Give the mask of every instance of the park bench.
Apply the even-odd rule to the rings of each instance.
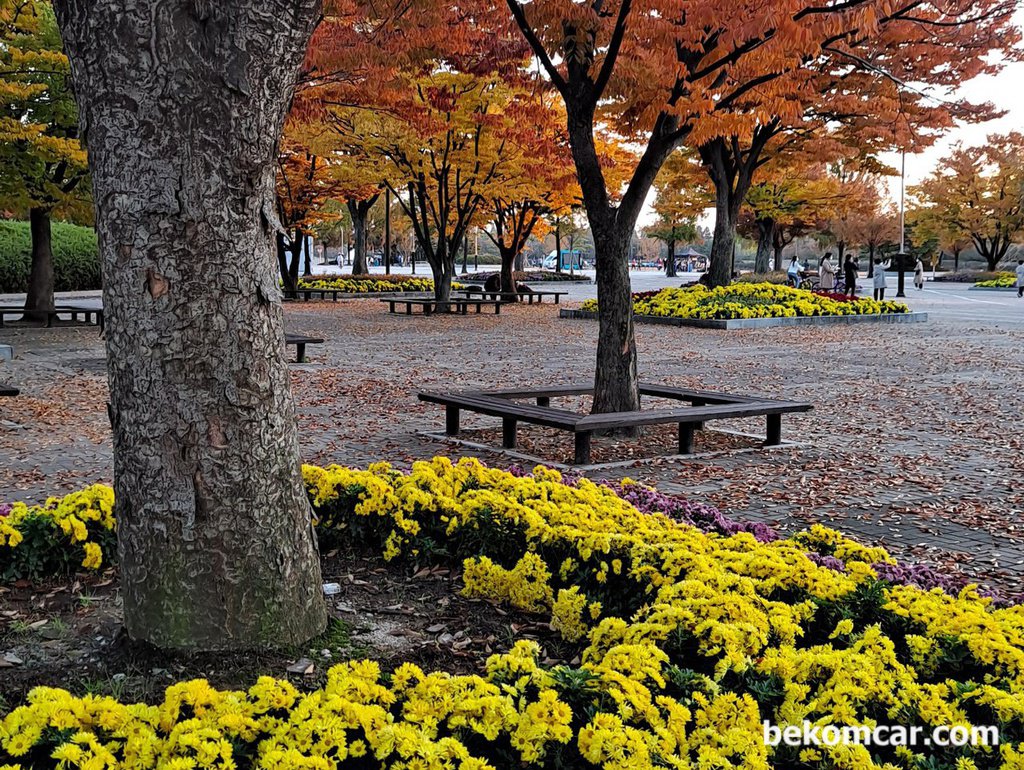
[[[98,325],[101,334],[104,329],[104,316],[102,307],[72,304],[57,305],[51,310],[47,311],[46,327],[49,328],[64,315],[70,316],[71,322],[78,322],[80,315],[85,323]],[[21,317],[25,312],[24,307],[2,306],[0,310],[0,327],[4,326],[5,318],[9,316]]]
[[[484,307],[493,308],[496,315],[500,313],[502,302],[481,299],[451,298],[445,303],[432,298],[381,298],[381,302],[389,305],[389,312],[395,314],[400,312],[395,307],[405,305],[405,315],[413,315],[413,307],[418,307],[424,315],[432,315],[439,312],[439,307],[446,304],[452,308],[452,312],[467,316],[469,307],[475,307],[477,315],[481,313]]]
[[[301,299],[303,301],[308,302],[314,296],[318,296],[320,300],[325,301],[329,295],[333,302],[337,302],[339,294],[346,293],[336,289],[322,289],[300,288],[295,291],[284,291],[284,299],[293,301]]]
[[[18,395],[20,390],[7,386],[0,385],[0,397],[13,397]]]
[[[518,422],[541,425],[573,433],[575,446],[574,461],[575,465],[587,465],[590,461],[593,433],[651,425],[676,423],[679,431],[678,448],[680,454],[692,454],[695,431],[703,429],[707,421],[759,416],[767,418],[765,446],[776,446],[782,444],[782,414],[810,411],[813,407],[808,403],[775,400],[656,385],[642,384],[640,388],[641,395],[686,401],[690,406],[589,415],[550,407],[550,398],[591,394],[593,389],[587,386],[565,386],[551,388],[448,393],[422,392],[417,395],[421,401],[443,405],[446,410],[445,435],[456,436],[460,433],[460,412],[464,410],[502,418],[503,448],[515,449]],[[522,404],[513,399],[533,399],[537,404]]]
[[[525,301],[532,305],[534,302],[543,303],[545,297],[551,297],[556,305],[560,303],[560,297],[569,295],[567,291],[539,290],[508,292],[496,292],[478,288],[456,289],[456,293],[462,294],[469,298],[479,296],[485,299],[498,300],[509,294],[515,294],[521,301]]]
[[[286,346],[296,346],[296,363],[304,363],[306,360],[306,345],[317,344],[321,344],[325,341],[322,339],[298,334],[286,333],[285,338],[285,342]]]

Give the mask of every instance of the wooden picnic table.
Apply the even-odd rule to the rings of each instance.
[[[776,446],[782,443],[782,414],[811,411],[812,404],[646,384],[640,386],[641,395],[689,402],[689,406],[599,414],[584,414],[550,407],[550,398],[591,394],[593,386],[565,386],[550,388],[485,391],[468,391],[448,393],[421,392],[417,395],[421,401],[443,405],[446,411],[446,435],[457,436],[460,431],[460,413],[464,410],[502,418],[503,448],[515,449],[518,422],[541,425],[573,433],[575,443],[574,462],[577,466],[590,464],[592,438],[594,433],[659,424],[677,423],[679,454],[692,454],[695,432],[703,429],[707,421],[761,416],[766,418],[765,446]],[[535,399],[536,404],[518,403],[515,399]]]
[[[413,308],[419,307],[423,315],[435,315],[443,304],[452,307],[455,314],[468,315],[469,307],[474,307],[479,315],[485,307],[494,309],[495,314],[500,314],[503,302],[480,299],[458,298],[452,298],[445,302],[441,302],[433,298],[407,298],[380,298],[380,302],[389,305],[389,312],[393,314],[399,313],[396,307],[401,306],[405,307],[404,315],[413,315]]]

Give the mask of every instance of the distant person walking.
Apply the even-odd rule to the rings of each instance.
[[[857,289],[858,268],[857,264],[851,255],[847,255],[843,266],[845,283],[844,292],[847,296],[855,296]]]
[[[819,285],[821,290],[831,292],[835,290],[836,286],[836,269],[831,262],[831,253],[825,253],[819,266],[819,276],[820,274]]]
[[[788,268],[787,274],[789,283],[793,288],[799,288],[801,280],[801,273],[803,269],[799,261],[797,256],[794,256]]]
[[[914,285],[919,290],[923,290],[925,281],[924,273],[925,269],[923,262],[920,257],[918,258],[915,266]]]
[[[883,301],[885,298],[885,292],[887,288],[887,277],[885,272],[886,266],[883,266],[881,258],[875,258],[874,263],[873,279],[874,297],[875,301]]]
[[[1024,297],[1024,260],[1019,260],[1015,271],[1016,275],[1017,296],[1020,298]]]

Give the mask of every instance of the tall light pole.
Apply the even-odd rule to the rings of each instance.
[[[901,165],[901,186],[899,226],[900,230],[900,248],[897,256],[898,262],[898,288],[896,298],[905,298],[905,276],[907,265],[907,256],[905,252],[906,245],[905,238],[905,166],[906,152],[904,148],[902,152]]]
[[[391,235],[391,195],[390,188],[385,188],[385,246],[384,250],[385,268],[385,274],[391,275],[392,248]]]

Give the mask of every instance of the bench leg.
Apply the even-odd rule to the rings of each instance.
[[[590,463],[591,453],[591,432],[575,432],[575,442],[574,465],[586,465]]]
[[[503,448],[508,449],[515,449],[517,445],[517,421],[513,418],[503,418],[502,422]]]
[[[460,410],[457,406],[446,405],[446,424],[445,431],[447,436],[458,436],[460,432]]]
[[[406,315],[412,316],[412,305],[413,304],[410,303],[406,304]]]
[[[777,446],[782,444],[782,414],[767,415],[767,429],[766,446]]]
[[[556,305],[560,304],[559,299],[560,301],[560,296],[558,295],[554,295],[554,302]]]
[[[542,396],[537,398],[537,405],[543,407],[550,407],[550,398]]]
[[[500,302],[499,302],[495,304],[495,313],[496,315],[500,315],[502,303]]]
[[[694,439],[696,428],[695,423],[679,423],[678,430],[678,444],[679,454],[689,455],[693,453],[694,447]]]
[[[296,347],[296,363],[304,363],[306,358],[305,343],[298,343]]]

